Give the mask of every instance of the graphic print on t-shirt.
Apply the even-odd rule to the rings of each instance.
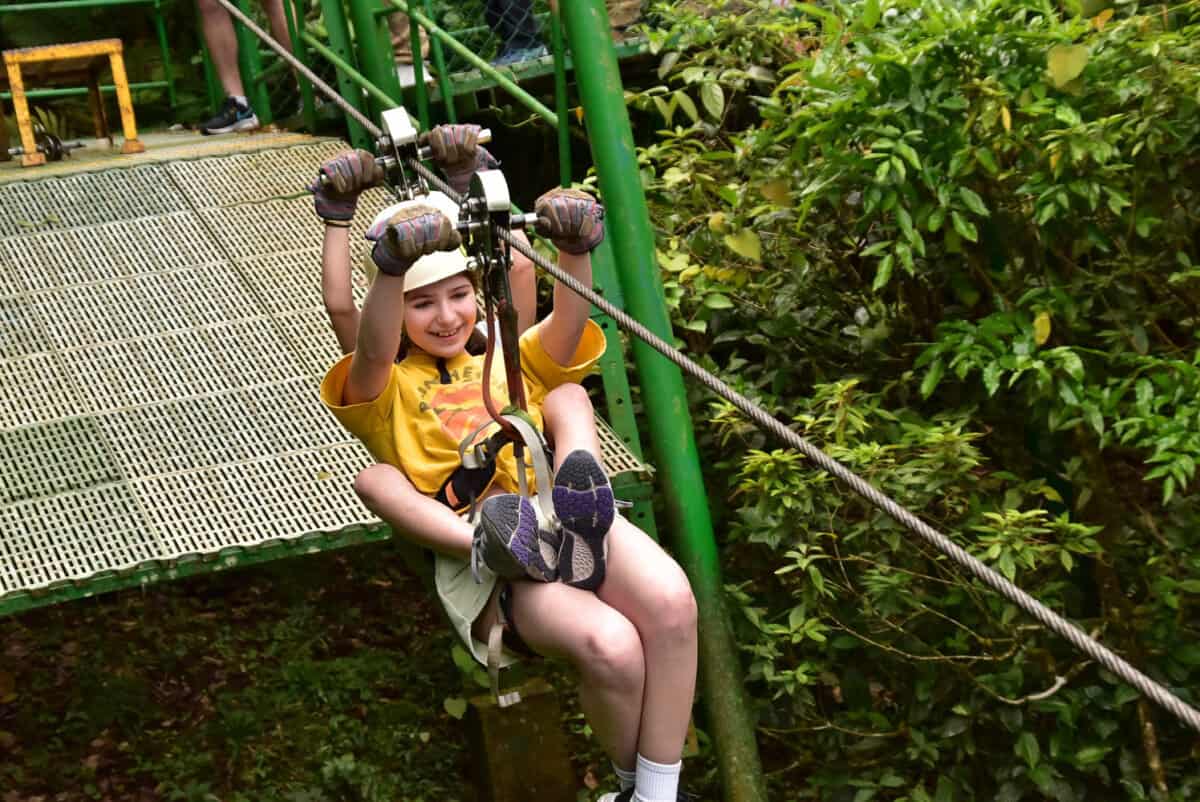
[[[451,383],[443,384],[435,377],[417,387],[421,411],[432,410],[437,417],[443,429],[454,443],[459,443],[471,433],[488,421],[490,417],[483,403],[481,373],[474,365],[467,365],[464,369],[450,370]],[[498,410],[503,409],[509,403],[504,381],[493,372],[491,385],[493,402]],[[477,444],[492,432],[484,431],[474,440]]]

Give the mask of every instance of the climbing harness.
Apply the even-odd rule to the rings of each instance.
[[[855,492],[955,562],[966,571],[1129,684],[1196,731],[1200,733],[1200,712],[1083,631],[1079,626],[1055,612],[972,555],[768,413],[763,408],[708,371],[621,310],[513,236],[509,229],[492,225],[492,234],[531,259],[537,266],[611,317],[621,329],[637,337],[718,395],[728,401],[762,429],[770,433],[849,486]],[[217,1],[373,135],[379,137],[382,131],[251,20],[228,0]],[[401,155],[402,164],[434,188],[439,189],[460,205],[464,198],[417,159]]]

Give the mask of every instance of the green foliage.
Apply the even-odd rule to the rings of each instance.
[[[1199,640],[1200,532],[1194,481],[1200,446],[1198,315],[1200,311],[1200,6],[1123,3],[1090,16],[1033,0],[970,2],[875,0],[816,5],[762,1],[661,7],[662,26],[650,35],[662,84],[630,95],[630,106],[660,131],[639,150],[643,180],[659,231],[658,259],[677,333],[706,364],[978,557],[1102,637],[1195,704],[1200,668],[1184,644]],[[797,799],[1186,798],[1200,791],[1181,724],[1153,713],[1162,768],[1141,735],[1135,694],[1081,657],[794,453],[775,450],[728,407],[697,396],[695,409],[712,422],[702,443],[715,483],[727,483],[725,557],[765,737],[785,755],[780,783]]]

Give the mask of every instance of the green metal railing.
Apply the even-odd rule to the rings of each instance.
[[[43,2],[37,2],[0,5],[0,16],[23,13],[93,8],[126,5],[152,5],[155,30],[163,65],[163,80],[130,83],[130,90],[165,89],[169,105],[173,110],[176,105],[176,92],[170,57],[170,51],[162,11],[165,0],[47,0]],[[25,94],[30,99],[58,97],[87,94],[88,87],[68,87],[70,88],[27,89]],[[101,92],[115,92],[114,85],[100,85]],[[11,92],[2,92],[0,99],[11,100]]]

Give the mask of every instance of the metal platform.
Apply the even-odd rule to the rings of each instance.
[[[308,197],[288,199],[343,142],[288,137],[292,144],[194,159],[142,157],[120,170],[100,161],[98,171],[56,175],[24,169],[21,180],[0,180],[0,589],[0,615],[117,588],[387,536],[351,491],[353,477],[371,458],[318,403],[319,379],[340,354],[324,313],[320,291],[320,234]],[[646,469],[605,426],[606,467],[613,473]],[[388,201],[382,190],[365,194],[350,242],[361,253],[365,223]],[[248,150],[248,141],[216,144],[223,150]]]

